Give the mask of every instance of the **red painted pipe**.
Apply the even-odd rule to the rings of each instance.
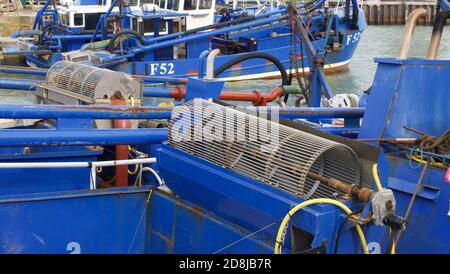
[[[121,187],[128,186],[128,166],[124,165],[119,165],[115,167],[115,187]],[[124,160],[128,159],[128,145],[116,145],[116,160]],[[114,128],[131,128],[131,120],[116,119],[113,120]],[[111,100],[112,105],[127,105],[125,100]]]
[[[263,93],[258,91],[246,92],[221,92],[220,97],[221,100],[232,101],[247,101],[251,102],[255,106],[266,106],[268,103],[273,101],[284,95],[284,90],[282,87],[278,87],[274,89],[269,93]],[[178,100],[180,100],[184,98],[186,94],[186,90],[177,87],[171,91],[171,98]]]

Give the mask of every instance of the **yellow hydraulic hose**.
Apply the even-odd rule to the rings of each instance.
[[[291,217],[293,215],[300,210],[310,205],[323,203],[327,204],[331,204],[337,206],[343,210],[348,214],[351,214],[352,212],[346,205],[336,200],[331,199],[327,198],[316,198],[318,199],[313,199],[305,201],[297,205],[290,210],[284,218],[278,230],[274,251],[275,254],[281,254],[282,245],[284,241],[284,232]],[[369,254],[368,248],[364,234],[360,225],[356,223],[356,229],[362,245],[363,247],[364,254]]]
[[[422,160],[413,155],[411,155],[411,157],[413,160],[422,164],[428,164],[428,162],[424,160]],[[434,166],[438,168],[444,168],[444,167],[443,163],[436,163],[430,162],[430,165]]]
[[[382,190],[382,186],[380,181],[377,168],[377,164],[374,164],[372,167],[373,176],[375,180],[376,186],[379,192],[380,191]],[[391,253],[391,254],[395,254],[395,248],[396,250],[395,241],[392,246]],[[390,231],[391,233],[391,228]]]
[[[134,171],[130,171],[132,170],[128,169],[128,174],[133,175],[137,174],[139,170],[139,164],[135,164],[135,168]]]
[[[373,176],[375,180],[376,186],[378,191],[382,190],[382,186],[379,178],[377,168],[377,164],[374,164],[372,167]]]
[[[132,170],[128,169],[128,174],[133,175],[137,174],[137,173],[139,169],[139,164],[135,164],[135,168],[134,171],[130,171]],[[128,146],[129,151],[133,151],[132,150],[131,146],[128,145]],[[132,96],[131,98],[133,98]]]

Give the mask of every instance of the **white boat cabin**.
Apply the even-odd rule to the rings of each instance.
[[[214,23],[214,16],[215,0],[128,0],[129,6],[132,12],[143,12],[174,11],[187,14],[188,16],[174,20],[175,32],[187,30],[210,25]],[[71,29],[84,29],[85,32],[94,31],[101,16],[107,12],[113,0],[98,0],[97,5],[93,5],[94,0],[88,2],[89,4],[78,5],[76,0],[63,0],[57,8],[61,24]],[[146,25],[144,21],[144,35],[151,35],[152,31],[151,22]],[[167,26],[160,26],[160,34],[165,34]],[[114,7],[112,11],[114,13],[119,11],[118,7]],[[133,25],[139,28],[137,24]]]
[[[186,17],[185,22],[182,23],[182,29],[180,31],[188,30],[210,25],[214,23],[215,4],[216,0],[140,0],[140,6],[142,6],[144,11],[159,10],[163,10],[174,11],[189,14]]]

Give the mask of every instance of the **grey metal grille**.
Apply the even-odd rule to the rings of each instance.
[[[105,71],[101,69],[93,67],[75,63],[62,61],[52,66],[47,73],[47,83],[68,91],[86,96],[90,98],[95,98],[96,90],[100,82],[106,75]]]
[[[311,171],[326,177],[338,179],[349,183],[360,184],[360,170],[358,158],[353,150],[348,146],[298,130],[249,114],[200,99],[195,99],[183,106],[175,108],[172,113],[172,118],[169,125],[169,145],[185,152],[263,183],[270,185],[306,199],[322,197],[333,197],[338,194],[343,194],[306,176]]]

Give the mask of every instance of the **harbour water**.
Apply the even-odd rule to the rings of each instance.
[[[375,57],[394,57],[397,55],[404,29],[404,25],[375,26],[371,25],[365,30],[347,71],[334,74],[328,74],[327,78],[333,93],[352,93],[360,95],[365,90],[371,86],[376,68],[376,63],[373,61]],[[411,57],[423,58],[426,54],[432,30],[432,26],[417,26],[415,30],[414,37],[409,55]],[[232,83],[228,83],[226,88],[232,90],[250,90],[254,89],[266,91],[270,91],[274,87],[280,84],[280,80],[271,80],[251,81]],[[450,59],[450,28],[447,27],[443,33],[438,56],[439,59]]]
[[[405,27],[400,25],[380,26],[371,25],[366,29],[361,38],[360,43],[355,53],[347,71],[334,74],[328,74],[327,78],[333,93],[352,93],[360,95],[365,90],[369,88],[372,82],[376,69],[376,65],[373,61],[375,57],[395,57],[398,52],[401,38]],[[430,38],[432,29],[432,26],[417,26],[415,32],[409,56],[421,58],[425,56]],[[271,80],[256,80],[227,83],[224,90],[245,91],[254,90],[269,91],[281,83],[279,79]],[[34,96],[32,91],[24,91],[0,90],[0,104],[8,103],[13,104],[32,103]],[[439,52],[438,58],[443,59],[450,59],[450,31],[448,26],[444,31]]]

